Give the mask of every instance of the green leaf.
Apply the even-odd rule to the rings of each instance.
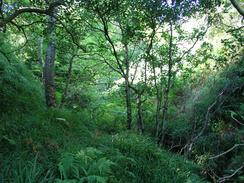
[[[4,134],[3,139],[5,139],[9,144],[14,145],[16,145],[16,141],[10,138],[9,138],[5,135]]]

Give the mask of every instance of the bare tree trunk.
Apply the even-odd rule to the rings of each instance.
[[[131,90],[129,86],[129,82],[126,76],[125,82],[125,86],[126,100],[127,117],[127,129],[130,130],[132,126],[132,114],[131,99]]]
[[[155,125],[155,137],[157,138],[159,134],[159,130],[160,124],[159,126],[160,122],[159,124],[160,118],[160,114],[161,104],[160,100],[161,100],[159,96],[157,96],[157,97],[156,101],[157,99],[156,110]]]
[[[57,12],[55,8],[52,13],[49,17],[48,24],[48,38],[49,40],[47,49],[46,53],[46,57],[43,72],[44,81],[45,91],[46,103],[48,107],[51,107],[56,105],[55,92],[54,72],[54,64],[55,60],[56,48],[55,31],[56,19],[55,17]]]
[[[67,74],[67,77],[64,90],[61,101],[60,107],[62,107],[64,105],[67,95],[68,89],[71,79],[72,73],[73,61],[75,57],[75,55],[72,55],[72,56],[69,62],[69,66]]]
[[[158,138],[160,125],[160,118],[161,102],[162,98],[161,96],[162,96],[159,89],[157,82],[156,70],[155,66],[154,61],[152,61],[153,73],[154,77],[153,81],[154,79],[154,86],[156,90],[156,107],[155,122],[155,137]]]
[[[138,131],[142,134],[143,134],[145,129],[143,120],[142,111],[142,103],[143,103],[141,98],[142,94],[139,93],[137,96],[137,101],[136,99],[137,107],[137,115],[138,115],[137,119]]]
[[[165,132],[166,124],[166,118],[168,110],[169,97],[170,87],[171,89],[172,77],[172,68],[173,64],[172,55],[173,37],[173,29],[172,22],[170,22],[170,33],[169,48],[168,69],[167,78],[168,76],[167,82],[166,91],[165,89],[164,98],[163,109],[162,116],[161,133],[159,141],[159,145],[162,145],[164,141]]]
[[[44,67],[43,60],[43,39],[41,36],[40,39],[39,37],[37,41],[38,51],[37,53],[39,65],[41,70],[41,80],[43,83],[43,71]]]
[[[38,47],[38,61],[41,68],[43,68],[43,38],[41,37],[39,37],[37,41]]]
[[[125,61],[126,67],[125,84],[126,100],[127,116],[127,129],[130,130],[132,126],[132,115],[131,98],[131,90],[129,86],[130,85],[129,76],[130,66],[129,62],[128,47],[127,43],[124,44],[125,52]]]

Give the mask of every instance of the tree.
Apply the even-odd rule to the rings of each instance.
[[[50,15],[48,21],[48,25],[47,29],[48,35],[48,46],[46,52],[46,57],[44,66],[43,71],[44,84],[45,88],[46,103],[48,107],[51,107],[56,106],[55,93],[54,73],[55,74],[54,68],[56,49],[56,42],[55,29],[56,23],[57,9],[54,8],[52,13]]]

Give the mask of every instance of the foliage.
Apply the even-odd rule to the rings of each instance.
[[[59,183],[72,182],[150,183],[173,182],[204,182],[208,181],[221,182],[225,181],[242,182],[243,176],[243,147],[244,95],[243,26],[240,21],[241,17],[229,1],[191,0],[156,1],[152,0],[92,0],[34,1],[20,0],[16,2],[8,0],[0,2],[0,181],[21,183],[34,182],[55,182]]]
[[[190,162],[178,156],[173,155],[166,151],[161,150],[153,144],[150,139],[140,136],[133,134],[117,134],[112,137],[112,142],[113,148],[117,148],[122,155],[127,159],[120,161],[119,167],[115,167],[115,172],[117,173],[117,177],[120,177],[120,182],[156,182],[154,183],[161,182],[186,182],[190,177],[192,175],[198,172],[197,167]],[[198,182],[201,182],[198,177]],[[125,174],[123,172],[126,170]],[[197,177],[197,175],[194,176]]]
[[[210,159],[215,155],[221,154],[235,145],[243,143],[243,141],[241,137],[243,129],[242,121],[243,121],[242,115],[243,95],[243,65],[243,57],[238,61],[221,72],[212,75],[207,78],[202,85],[193,88],[189,96],[191,96],[185,100],[185,105],[182,111],[177,110],[173,112],[173,114],[178,113],[180,115],[171,117],[172,122],[168,127],[168,147],[172,149],[174,143],[178,145],[173,150],[179,152],[183,147],[181,146],[182,142],[186,142],[199,134],[202,129],[204,129],[202,134],[194,144],[188,155],[192,158],[200,165],[204,166],[205,171],[209,172],[212,177],[213,170],[217,175],[230,174],[242,165],[243,157],[243,153],[237,148],[234,149],[227,154],[218,158]],[[239,182],[239,178],[233,179]],[[207,126],[203,126],[207,121]],[[209,117],[206,116],[209,112]],[[179,118],[181,119],[178,123]]]
[[[1,170],[0,178],[1,182],[26,183],[33,183],[37,182],[44,183],[49,183],[54,182],[55,179],[54,174],[54,169],[51,167],[47,170],[45,166],[43,166],[43,164],[39,162],[39,155],[37,154],[33,159],[27,158],[25,154],[19,154],[15,153],[1,161],[1,167],[4,167]]]
[[[13,112],[18,113],[26,113],[30,111],[30,109],[35,110],[41,110],[43,107],[43,96],[42,89],[39,83],[33,77],[30,71],[29,71],[21,64],[17,61],[13,54],[8,55],[9,59],[12,58],[10,63],[4,56],[0,54],[0,104],[1,102],[0,114]],[[4,39],[2,39],[3,35],[1,35],[0,42],[0,49],[5,48],[2,50],[11,50],[9,45],[3,42]]]
[[[83,152],[83,150],[79,151],[76,155],[68,154],[67,153],[63,155],[59,164],[59,170],[61,178],[60,180],[57,180],[57,182],[75,182],[100,183],[104,183],[108,181],[109,174],[111,174],[111,167],[114,163],[111,161],[105,158],[99,158],[99,156],[101,157],[102,152],[94,148],[86,148]]]

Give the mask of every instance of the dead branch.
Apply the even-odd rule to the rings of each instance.
[[[240,146],[244,146],[244,144],[235,144],[234,146],[220,154],[217,155],[209,158],[210,160],[218,158],[230,152],[236,148]]]
[[[232,175],[225,176],[221,178],[216,182],[221,183],[222,183],[236,175],[241,169],[242,171],[242,169],[244,166],[243,165],[240,167],[231,174]]]

